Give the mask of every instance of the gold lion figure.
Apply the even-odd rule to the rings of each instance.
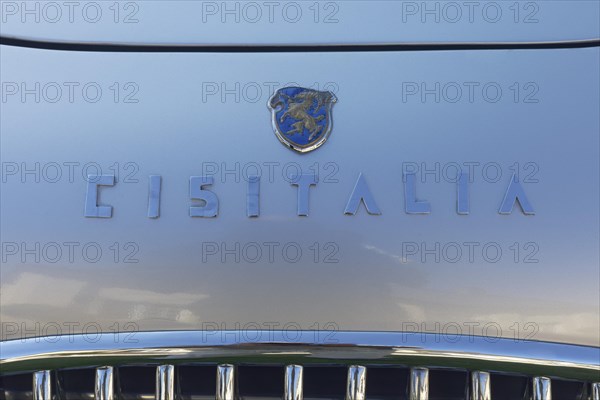
[[[290,117],[298,121],[292,124],[293,129],[284,133],[288,136],[297,133],[303,134],[305,128],[309,133],[308,141],[310,141],[322,131],[324,127],[316,123],[326,118],[322,115],[314,117],[307,112],[316,100],[317,104],[315,110],[319,110],[321,106],[332,100],[332,95],[328,92],[306,91],[299,93],[292,97],[284,93],[279,93],[279,96],[271,101],[271,106],[273,109],[282,104],[281,96],[287,100],[288,108],[280,118],[280,124],[287,118]]]

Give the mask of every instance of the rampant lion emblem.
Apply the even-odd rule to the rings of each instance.
[[[276,134],[280,141],[288,147],[299,152],[306,152],[311,151],[319,147],[327,140],[332,127],[331,109],[333,104],[338,100],[330,91],[320,91],[297,87],[286,87],[276,91],[269,101],[268,106],[272,113],[273,126]]]

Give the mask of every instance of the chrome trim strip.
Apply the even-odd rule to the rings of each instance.
[[[410,366],[434,365],[454,367],[468,365],[471,370],[518,372],[529,374],[532,366],[539,367],[541,375],[583,380],[595,382],[600,371],[600,348],[544,342],[467,336],[454,336],[452,341],[440,340],[440,335],[430,334],[394,332],[352,332],[340,331],[327,341],[323,341],[324,335],[317,335],[312,331],[246,331],[242,334],[238,331],[163,331],[159,332],[140,332],[135,335],[136,343],[114,342],[114,333],[106,333],[99,336],[97,341],[91,342],[82,335],[67,335],[63,337],[33,338],[0,342],[0,373],[28,371],[51,368],[66,360],[74,367],[103,365],[116,358],[121,362],[147,362],[161,364],[167,356],[171,363],[200,359],[209,362],[219,362],[225,357],[236,357],[241,360],[262,363],[281,362],[303,364],[316,358],[334,360],[349,364],[367,358],[370,363],[389,364],[402,364]]]
[[[95,384],[95,400],[114,400],[114,378],[113,380],[114,372],[113,367],[109,366],[99,367],[96,369]]]
[[[593,383],[592,386],[592,399],[595,400],[600,400],[600,383]]]
[[[428,377],[429,370],[426,368],[412,368],[410,375],[410,387],[409,400],[428,400],[429,396],[428,388],[429,386],[428,380],[429,376]]]
[[[156,400],[175,400],[174,385],[175,367],[172,365],[161,365],[156,367]]]
[[[40,371],[34,372],[33,377],[33,400],[52,400],[51,387],[51,374],[49,370]]]
[[[552,400],[551,391],[551,380],[546,377],[533,377],[533,400]]]
[[[299,365],[287,365],[285,371],[284,394],[284,400],[303,400],[303,367]]]
[[[217,375],[216,396],[216,400],[234,400],[235,390],[234,382],[235,368],[233,365],[228,364],[224,364],[217,367]]]
[[[490,375],[488,372],[478,371],[473,371],[471,375],[471,379],[472,387],[471,386],[472,394],[472,400],[491,400],[491,384]]]
[[[365,400],[366,396],[366,390],[367,368],[363,366],[352,365],[348,369],[346,400]]]
[[[565,40],[528,41],[450,42],[378,42],[366,44],[353,44],[343,43],[321,44],[199,44],[173,43],[117,43],[105,41],[82,41],[46,40],[41,38],[6,35],[0,35],[0,45],[51,50],[74,51],[119,52],[222,52],[229,53],[234,52],[238,53],[245,52],[255,53],[272,52],[344,52],[419,51],[460,50],[491,50],[514,49],[547,49],[600,47],[600,38]]]

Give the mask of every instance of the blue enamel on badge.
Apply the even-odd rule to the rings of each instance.
[[[269,99],[268,106],[271,111],[274,131],[278,138],[285,146],[302,153],[309,152],[319,147],[327,140],[332,128],[332,119],[331,112],[333,104],[337,101],[336,97],[330,92],[297,87],[286,87],[276,91],[274,95]]]

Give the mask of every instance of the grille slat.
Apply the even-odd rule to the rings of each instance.
[[[104,367],[100,367],[96,369],[95,382],[95,387],[94,392],[96,400],[114,400],[114,372],[113,367],[109,366]]]
[[[490,374],[486,372],[480,371],[474,371],[471,375],[472,380],[471,391],[471,396],[473,400],[491,400],[491,381]]]
[[[217,367],[217,379],[216,396],[216,400],[234,400],[235,396],[235,381],[234,383],[235,375],[235,366],[228,364],[224,364]]]
[[[429,370],[426,368],[412,368],[410,376],[410,385],[409,400],[428,400],[429,396]]]
[[[347,387],[346,400],[365,400],[366,394],[366,387],[367,371],[366,367],[353,365],[348,368],[348,380]]]
[[[284,400],[303,400],[303,367],[299,365],[287,365],[285,372],[285,382],[284,389],[285,387]]]
[[[42,371],[38,371],[33,374],[33,400],[52,400],[51,383],[51,372],[48,370],[44,370]]]
[[[551,380],[546,377],[533,377],[533,400],[552,400],[551,389]]]
[[[592,396],[593,400],[600,400],[600,383],[594,383],[592,386]]]
[[[156,400],[175,400],[174,381],[175,383],[175,367],[172,365],[162,365],[157,367],[156,372]]]

